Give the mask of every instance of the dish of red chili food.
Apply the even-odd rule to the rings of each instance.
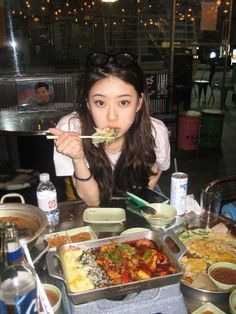
[[[165,254],[158,249],[153,241],[148,239],[139,240],[122,243],[112,243],[98,248],[95,252],[97,264],[101,266],[114,284],[126,283],[139,280],[163,276],[176,273],[176,269],[171,265],[169,260]]]

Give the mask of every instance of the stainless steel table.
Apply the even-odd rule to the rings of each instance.
[[[36,137],[30,142],[32,152],[37,146],[38,142],[44,141],[43,137],[46,133],[44,132],[51,127],[55,127],[61,117],[75,110],[75,103],[52,103],[41,106],[39,105],[21,105],[4,109],[0,111],[0,136],[6,136],[8,153],[13,168],[16,169],[26,166],[22,166],[21,157],[19,151],[19,146],[24,146],[23,143],[27,141],[25,137]],[[26,145],[30,146],[27,142]]]
[[[21,105],[4,109],[0,111],[0,135],[15,136],[24,136],[41,135],[45,135],[45,130],[47,130],[51,127],[55,127],[55,126],[61,117],[74,110],[75,110],[75,104],[71,103],[50,103],[52,104],[41,105]]]
[[[150,228],[150,225],[140,215],[135,213],[138,208],[136,205],[129,201],[125,198],[121,199],[117,198],[113,199],[110,205],[112,207],[121,207],[126,209],[126,224],[118,226],[115,230],[113,226],[109,231],[109,226],[94,225],[94,226],[91,225],[96,234],[98,238],[101,238],[119,235],[122,231],[128,228],[137,227],[145,227]],[[73,228],[80,227],[84,226],[83,218],[83,212],[86,207],[84,203],[80,201],[69,201],[67,202],[59,203],[60,213],[60,218],[61,220],[59,228],[58,226],[58,231],[67,230]],[[190,297],[183,295],[189,313],[191,313],[200,306],[204,303]],[[180,219],[173,227],[174,231],[184,226],[188,225],[192,227],[194,223],[193,219],[194,215],[186,215],[184,219]],[[236,227],[232,222],[222,217],[219,217],[219,221],[224,221],[235,233]],[[217,304],[217,306],[227,313],[229,312],[229,306],[227,302],[224,304]]]

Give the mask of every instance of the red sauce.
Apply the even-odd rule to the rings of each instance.
[[[80,242],[84,241],[91,240],[91,234],[88,232],[81,232],[70,236],[71,241],[74,242]]]
[[[211,276],[216,280],[224,284],[227,284],[232,285],[236,284],[236,270],[224,267],[219,267],[221,268],[217,268],[212,271],[211,272]]]
[[[210,311],[205,311],[200,314],[214,314],[214,312]]]
[[[53,291],[46,288],[45,287],[45,291],[47,295],[49,301],[52,307],[55,306],[58,301],[58,294],[57,296],[56,292]],[[39,311],[42,312],[43,312],[43,308],[41,302],[39,305]]]

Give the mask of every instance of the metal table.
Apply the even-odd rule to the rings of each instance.
[[[123,225],[119,225],[115,229],[113,225],[113,227],[109,229],[109,226],[95,225],[91,226],[96,234],[98,238],[101,238],[119,235],[123,230],[134,227],[145,227],[150,228],[150,226],[143,217],[136,213],[139,208],[125,198],[114,198],[109,206],[114,207],[121,207],[126,209],[126,223]],[[69,201],[65,202],[59,203],[60,213],[60,218],[61,222],[59,228],[58,226],[58,231],[61,231],[84,226],[84,223],[82,218],[83,212],[86,207],[84,203],[80,201]],[[205,303],[203,303],[195,299],[190,298],[187,296],[183,295],[185,303],[190,314],[196,309]],[[193,222],[193,217],[191,214],[190,216],[186,215],[184,219],[182,218],[178,220],[171,228],[176,229],[181,228],[185,223],[185,225],[189,223],[190,227]],[[70,307],[71,313],[77,313],[73,305],[69,304],[70,300],[69,301],[67,297],[64,301],[64,306],[66,306],[66,312]],[[229,304],[217,304],[217,306],[227,313],[229,312]],[[177,291],[181,295],[179,288],[172,285],[169,291]],[[218,218],[225,222],[228,226],[232,225],[230,221],[222,217]],[[161,291],[161,293],[166,293],[166,297],[168,300],[168,294],[169,292],[167,288],[167,291]],[[56,282],[62,290],[63,288],[62,282]],[[156,293],[153,289],[149,293]],[[51,278],[50,280],[56,280]],[[112,309],[113,312],[116,309]]]
[[[75,110],[75,104],[71,103],[50,103],[52,104],[41,105],[21,105],[4,109],[0,111],[0,135],[13,136],[22,136],[41,135],[45,135],[45,130],[47,130],[51,127],[55,127],[55,126],[61,117],[74,110]]]
[[[7,147],[10,161],[14,169],[25,167],[22,163],[19,151],[19,147],[26,139],[25,137],[36,136],[41,136],[33,139],[30,145],[33,145],[36,149],[38,142],[42,142],[46,131],[51,127],[55,127],[60,118],[71,112],[75,110],[75,103],[52,103],[41,106],[39,105],[21,105],[4,109],[0,111],[0,135],[7,136]],[[30,166],[25,166],[30,169]],[[31,146],[31,152],[33,150]],[[21,138],[24,137],[25,140]]]

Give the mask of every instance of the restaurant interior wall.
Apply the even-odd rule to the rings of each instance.
[[[235,14],[231,9],[232,1],[223,1],[211,2],[216,5],[217,15],[217,21],[215,30],[202,30],[202,3],[197,0],[174,1],[138,0],[120,0],[114,3],[103,3],[99,1],[62,0],[32,1],[0,0],[0,66],[1,70],[0,89],[0,97],[2,98],[4,88],[1,84],[6,80],[13,80],[24,77],[46,76],[79,73],[83,72],[83,64],[87,53],[93,51],[104,51],[111,53],[126,51],[136,54],[140,63],[147,75],[153,74],[156,78],[156,97],[152,99],[153,107],[152,114],[157,115],[161,105],[161,113],[173,114],[183,109],[192,107],[193,99],[193,92],[190,96],[184,91],[185,99],[179,99],[173,91],[171,76],[181,75],[177,85],[186,85],[184,81],[191,74],[186,75],[186,66],[190,64],[184,61],[192,59],[192,79],[188,80],[191,84],[194,76],[200,75],[202,68],[210,61],[208,52],[212,49],[220,49],[223,62],[230,52],[228,34],[230,29],[229,22],[232,13],[232,25],[235,25]],[[165,83],[165,95],[164,100],[160,98],[158,79],[162,73],[168,74]],[[174,53],[175,61],[174,68],[170,68],[172,53]],[[174,22],[174,41],[172,41],[171,33]],[[219,79],[222,79],[225,68],[220,71]],[[172,15],[173,3],[177,5]],[[7,101],[6,106],[16,104]],[[231,34],[231,40],[235,40],[235,36]],[[203,50],[204,58],[200,58]],[[160,105],[156,106],[157,100]],[[182,60],[178,59],[179,54]]]
[[[216,29],[209,30],[204,26],[202,1],[180,1],[176,0],[176,4],[173,18],[172,11],[173,1],[139,0],[122,0],[112,3],[107,3],[100,1],[76,1],[72,0],[64,1],[42,1],[31,1],[1,0],[0,4],[1,12],[0,64],[2,71],[2,76],[9,76],[44,74],[51,73],[82,72],[86,54],[92,51],[106,51],[110,53],[115,53],[121,51],[126,51],[136,54],[142,67],[145,71],[157,72],[161,70],[166,70],[170,77],[168,83],[172,84],[171,53],[174,44],[174,54],[190,54],[199,57],[200,64],[208,62],[208,56],[201,57],[201,52],[216,48],[223,47],[222,53],[224,57],[228,31],[228,25],[231,14],[231,1],[225,1],[211,2],[216,10]],[[174,42],[170,41],[173,21],[174,19]],[[172,112],[172,101],[168,110]],[[173,94],[170,89],[170,98]]]

